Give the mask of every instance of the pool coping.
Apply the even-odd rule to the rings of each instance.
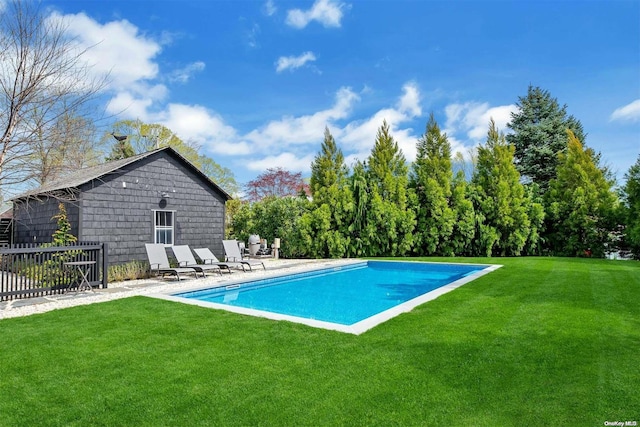
[[[424,294],[350,325],[347,325],[254,309],[204,301],[182,297],[173,294],[161,293],[148,294],[149,297],[175,302],[220,310],[278,321],[287,321],[317,328],[352,334],[359,335],[403,313],[409,312],[416,307],[454,290],[476,279],[492,272],[502,267],[502,265],[494,264],[481,264],[471,263],[471,265],[486,266],[482,270],[464,277]],[[275,279],[292,275],[288,273],[271,275],[267,278],[257,279],[244,279],[223,283],[218,286],[202,286],[179,290],[181,294],[185,293],[208,289],[227,288],[266,279]],[[469,263],[437,262],[429,261],[409,261],[371,260],[378,262],[413,262],[427,264],[470,265]],[[353,262],[343,263],[340,267],[354,266],[368,262],[370,260],[353,260]],[[336,268],[323,266],[316,268],[306,269],[299,273],[307,273]]]

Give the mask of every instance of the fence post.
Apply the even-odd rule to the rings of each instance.
[[[108,264],[109,266],[108,259],[108,244],[106,243],[102,243],[102,249],[103,255],[102,259],[103,263],[102,268],[103,273],[102,278],[102,287],[106,289],[108,286]]]

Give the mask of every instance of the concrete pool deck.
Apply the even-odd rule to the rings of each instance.
[[[53,295],[0,302],[0,319],[26,316],[76,306],[105,302],[128,297],[141,295],[148,296],[156,294],[165,294],[189,290],[198,287],[204,288],[218,286],[222,286],[226,283],[244,280],[261,279],[286,274],[291,274],[317,268],[337,266],[357,261],[357,259],[316,260],[280,259],[267,258],[262,260],[265,264],[266,270],[258,267],[246,272],[239,270],[233,269],[231,274],[225,273],[221,276],[216,273],[208,275],[204,278],[185,277],[179,281],[172,277],[135,280],[121,282],[109,283],[108,288],[76,293]]]

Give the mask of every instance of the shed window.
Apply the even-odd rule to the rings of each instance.
[[[173,245],[174,241],[175,213],[174,211],[154,211],[154,243],[157,243],[169,245]]]

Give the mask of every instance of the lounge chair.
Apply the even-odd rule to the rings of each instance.
[[[262,265],[265,270],[267,270],[263,262],[258,260],[244,259],[240,251],[237,240],[223,240],[223,244],[227,260],[230,261],[240,262],[241,263],[249,266],[251,271],[254,265]]]
[[[222,274],[221,270],[222,266],[220,265],[208,264],[198,264],[195,259],[188,245],[172,245],[172,250],[181,268],[182,267],[187,267],[192,268],[200,272],[204,275],[209,271],[215,271],[221,275]],[[225,269],[229,270],[228,265]]]
[[[180,279],[180,274],[189,274],[193,273],[197,279],[197,271],[193,268],[184,267],[174,268],[170,267],[164,244],[145,244],[146,251],[148,256],[151,272],[157,271],[155,272],[163,277],[168,274],[175,275],[179,281]]]
[[[231,267],[240,268],[244,271],[246,271],[244,263],[238,262],[220,262],[217,257],[213,254],[209,248],[195,248],[194,251],[204,264],[206,265],[210,264],[219,265],[220,267],[229,269]]]

